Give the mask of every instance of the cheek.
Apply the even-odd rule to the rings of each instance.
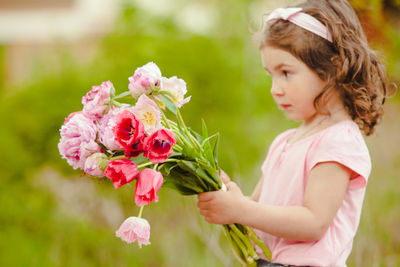
[[[310,78],[309,76],[310,86],[312,86],[312,90],[314,94],[315,97],[319,95],[322,91],[324,88],[326,84],[326,82],[320,79],[316,74],[312,74],[312,75]]]

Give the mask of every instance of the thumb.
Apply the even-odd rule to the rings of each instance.
[[[227,184],[231,181],[228,175],[222,170],[220,170],[220,177],[224,184]]]
[[[227,187],[227,191],[231,191],[235,193],[238,192],[242,193],[241,192],[241,190],[238,185],[234,182],[231,181],[227,183],[226,186]]]

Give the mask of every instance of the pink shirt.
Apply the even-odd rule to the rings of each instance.
[[[295,129],[288,130],[279,135],[272,143],[266,158],[262,166],[262,179],[264,179],[259,202],[270,205],[285,206],[301,206],[310,171],[317,164],[323,162],[337,162],[345,166],[353,171],[351,179],[342,204],[327,231],[320,240],[313,242],[301,242],[288,240],[270,235],[266,233],[256,230],[258,235],[270,249],[272,254],[272,262],[289,265],[330,266],[346,266],[346,260],[351,252],[353,240],[358,228],[367,180],[371,170],[371,165],[369,152],[362,135],[356,123],[347,119],[292,144],[286,142],[294,134]],[[258,254],[263,258],[261,250],[257,249]]]

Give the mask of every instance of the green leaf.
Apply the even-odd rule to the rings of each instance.
[[[146,158],[141,154],[139,155],[138,156],[129,158],[131,161],[137,165],[138,165],[147,161],[149,160]]]
[[[175,162],[166,162],[161,165],[160,170],[165,176],[169,176],[172,169],[178,166]]]
[[[202,140],[202,136],[198,133],[189,127],[188,128],[188,129],[194,136],[198,141],[200,144]]]
[[[186,144],[185,143],[182,147],[183,149],[182,154],[184,158],[186,158],[193,159],[199,156],[197,151],[190,146]]]
[[[210,144],[209,143],[208,141],[213,138],[219,136],[219,133],[217,133],[213,135],[208,137],[205,139],[204,140],[201,145],[202,145],[202,148],[206,143]]]
[[[166,95],[161,95],[161,99],[162,98],[164,103],[168,110],[169,110],[176,115],[177,113],[177,108],[175,104],[170,100],[171,99],[165,96]]]
[[[163,186],[173,189],[177,191],[181,194],[184,195],[193,195],[201,193],[202,192],[198,192],[192,189],[187,188],[183,186],[178,183],[175,183],[169,180],[166,180],[163,184]]]
[[[177,163],[182,171],[189,173],[191,176],[196,178],[196,184],[200,187],[205,191],[209,191],[211,190],[208,182],[206,178],[205,180],[204,177],[199,176],[197,172],[196,172],[198,167],[197,166],[196,167],[194,162],[185,160],[180,160],[182,161],[178,161]],[[176,170],[179,171],[179,169]]]
[[[208,133],[206,124],[204,119],[202,117],[202,140],[204,140],[208,137]]]
[[[201,145],[204,151],[205,156],[215,169],[216,166],[215,159],[214,160],[213,150],[211,147],[210,140],[213,138],[218,136],[218,133],[204,139]]]
[[[213,178],[209,176],[207,172],[204,169],[194,162],[185,160],[183,160],[178,162],[178,165],[183,169],[190,172],[195,176],[198,177],[199,181],[204,185],[205,184],[208,190],[206,191],[218,190],[220,186],[215,182]]]
[[[215,142],[213,150],[213,154],[216,166],[218,167],[218,154],[217,156],[218,152],[219,142],[220,137],[219,133],[217,133],[217,137]]]
[[[173,184],[175,189],[179,191],[180,193],[185,195],[201,193],[207,191],[203,187],[199,185],[198,180],[199,179],[191,174],[191,173],[179,168],[172,168],[170,174],[168,175],[164,175],[166,174],[162,171],[164,177],[166,182]]]

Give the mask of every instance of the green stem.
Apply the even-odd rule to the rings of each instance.
[[[248,227],[249,235],[252,240],[261,248],[265,257],[269,260],[271,260],[271,253],[269,249],[266,246],[256,235],[253,229],[252,229]]]
[[[180,132],[178,128],[176,127],[176,123],[170,120],[168,120],[164,114],[163,112],[162,114],[162,118],[167,127],[168,128],[173,132],[177,139],[177,141],[181,143],[185,146],[187,146],[192,147],[192,146]],[[173,126],[170,125],[172,124]],[[175,146],[178,144],[174,145]]]
[[[140,169],[144,167],[152,165],[154,163],[148,162],[144,163],[143,163],[139,165],[136,166]]]
[[[193,146],[193,147],[197,147],[200,151],[201,150],[201,146],[197,140],[191,135],[186,126],[179,110],[178,108],[177,113],[177,115],[178,119],[180,122],[182,126],[184,131],[191,142],[192,142]]]
[[[141,206],[140,209],[138,217],[139,218],[143,217],[142,216],[142,214],[144,206]]]
[[[178,136],[182,143],[182,146],[184,146],[188,147],[193,148],[193,145],[189,143],[189,141],[183,136],[182,136],[180,132],[174,132],[176,136]]]
[[[168,120],[163,112],[161,112],[162,118],[165,122],[170,130],[171,129],[172,129],[171,125],[170,125]]]
[[[111,160],[125,159],[127,158],[123,155],[119,156],[116,156],[109,159]]]
[[[113,99],[117,99],[122,98],[126,96],[130,95],[130,91],[126,91],[122,93],[121,93],[118,95],[113,97]]]
[[[204,182],[202,178],[196,175],[194,175],[197,179],[198,177],[198,179],[204,190],[204,192],[210,191],[208,189],[208,187]]]
[[[188,136],[189,140],[183,135],[182,134],[178,127],[176,123],[166,118],[164,114],[161,115],[163,115],[163,119],[166,125],[174,134],[177,139],[177,143],[179,143],[183,146],[176,144],[173,146],[178,146],[180,150],[181,153],[183,150],[182,146],[193,147],[193,141],[189,138],[192,136],[188,135],[188,132],[188,131],[183,130],[187,137]],[[192,143],[192,144],[189,142],[190,140]]]
[[[143,163],[139,165],[136,166],[139,168],[139,169],[147,166],[153,165],[153,163],[151,162],[145,162],[147,163]],[[175,159],[168,159],[164,162],[177,162],[177,160]]]
[[[180,145],[176,144],[174,146],[175,150],[181,153],[183,150],[183,149]]]
[[[249,264],[253,263],[254,260],[252,258],[247,251],[245,246],[242,242],[240,238],[232,231],[234,230],[230,230],[230,232],[229,232],[231,236],[237,245],[239,247],[245,258],[246,263]]]
[[[259,258],[248,238],[248,237],[243,234],[237,227],[235,224],[230,225],[231,228],[237,235],[242,241],[247,248],[248,253],[249,253],[252,258],[257,259]]]
[[[122,107],[124,105],[114,100],[112,100],[112,105],[114,105],[118,107]]]
[[[229,230],[229,226],[227,225],[223,225],[223,228],[226,236],[231,247],[234,251],[236,255],[237,256],[239,261],[243,264],[245,264],[247,261],[243,253],[238,246],[233,240]]]

